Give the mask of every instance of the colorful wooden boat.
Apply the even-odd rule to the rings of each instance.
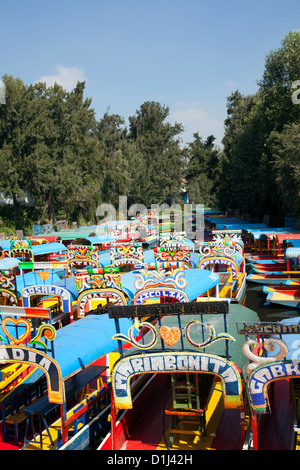
[[[56,331],[51,323],[48,309],[13,307],[1,307],[1,327],[2,343],[0,347],[0,364],[14,363],[23,364],[31,369],[20,386],[15,387],[1,399],[2,419],[1,448],[5,449],[8,441],[17,448],[44,450],[58,448],[67,442],[70,436],[77,432],[82,426],[96,417],[101,418],[104,407],[109,413],[108,403],[109,369],[110,353],[115,353],[117,346],[117,340],[110,341],[115,323],[105,315],[91,315],[68,325]],[[133,323],[127,319],[121,319],[119,323],[120,333],[126,333]],[[112,355],[112,361],[119,357]]]
[[[278,274],[270,274],[260,273],[262,274],[255,273],[251,273],[247,275],[247,281],[261,284],[274,285],[299,285],[300,281],[300,274],[294,274],[292,273],[288,275]]]
[[[253,265],[258,267],[277,266],[285,265],[285,260],[276,258],[262,259],[247,257],[246,260],[249,264],[251,266]]]
[[[221,280],[219,288],[218,297],[223,298],[228,298],[233,302],[243,303],[245,297],[246,287],[246,266],[243,251],[243,243],[240,235],[241,231],[223,231],[213,231],[214,241],[201,244],[199,251],[199,260],[198,269],[209,269],[220,276]]]
[[[252,269],[256,268],[257,269],[276,270],[288,270],[286,263],[284,259],[279,260],[275,259],[277,260],[266,260],[258,262],[259,261],[247,263],[251,270]]]
[[[285,264],[279,265],[281,264],[265,265],[252,264],[251,266],[250,264],[250,272],[257,273],[263,273],[284,274],[288,276],[291,273],[296,273],[300,276],[300,271],[298,270],[287,270],[286,266]]]
[[[286,285],[278,287],[279,286],[265,286],[263,287],[263,291],[266,295],[267,294],[270,292],[279,290],[287,293],[295,291],[300,289],[300,282],[298,285],[294,284],[290,285]]]
[[[300,309],[300,284],[299,284],[297,289],[280,289],[280,288],[269,291],[267,295],[266,300],[267,303],[283,305],[289,307]],[[297,286],[292,286],[295,287]]]
[[[236,322],[242,318],[246,321],[255,321],[257,317],[256,313],[238,304],[229,304],[225,301],[208,302],[172,303],[115,307],[109,307],[109,316],[116,319],[135,316],[137,329],[144,326],[142,318],[155,316],[159,318],[156,326],[148,325],[149,331],[145,336],[143,345],[131,342],[135,349],[128,350],[113,367],[112,374],[113,391],[112,396],[111,431],[101,443],[98,450],[187,450],[211,448],[222,448],[241,449],[244,439],[244,418],[245,406],[242,389],[242,373],[248,360],[241,354],[241,338],[236,336]],[[133,400],[129,386],[131,378],[138,375],[144,375],[152,377]],[[117,334],[113,337],[130,343],[130,330],[127,336]],[[209,332],[207,337],[203,329],[204,323]]]
[[[252,362],[249,366],[246,382],[246,389],[250,407],[250,424],[247,442],[244,448],[258,450],[289,450],[299,448],[299,428],[300,418],[298,402],[300,397],[299,390],[300,372],[299,349],[300,317],[288,319],[275,323],[244,324],[242,332],[246,334],[247,340],[243,346],[243,351]],[[250,350],[255,346],[261,350],[261,354],[256,355]]]
[[[261,263],[265,264],[272,263],[282,263],[285,261],[281,258],[279,258],[273,255],[246,255],[245,258],[247,262],[252,263]]]
[[[67,249],[63,244],[55,242],[49,243],[33,244],[33,240],[10,240],[10,247],[8,251],[8,256],[11,257],[17,258],[21,261],[59,261],[63,259],[64,254]]]

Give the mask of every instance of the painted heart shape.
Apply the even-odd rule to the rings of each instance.
[[[172,346],[177,343],[181,336],[181,332],[180,332],[179,328],[175,327],[169,328],[171,327],[163,326],[159,329],[159,332],[160,336],[163,340],[168,346]]]
[[[24,342],[27,338],[28,337],[30,337],[31,329],[30,323],[26,320],[21,318],[15,319],[10,317],[6,317],[2,320],[1,325],[2,329],[6,336],[15,344],[19,344]],[[11,323],[17,326],[21,324],[25,326],[26,330],[19,338],[16,338],[9,333],[6,327],[7,323]]]
[[[48,271],[38,271],[38,274],[41,279],[45,281],[49,278],[50,274],[50,272]]]

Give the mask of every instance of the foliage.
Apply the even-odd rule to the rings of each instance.
[[[183,125],[168,123],[169,108],[157,102],[145,101],[129,119],[128,129],[121,115],[106,113],[97,121],[91,99],[84,97],[85,83],[78,83],[70,93],[57,84],[48,88],[44,82],[26,86],[21,79],[5,75],[6,105],[0,105],[0,202],[2,225],[30,231],[33,223],[54,223],[59,218],[66,218],[68,222],[97,221],[96,215],[98,204],[109,203],[118,209],[119,196],[127,196],[128,207],[133,204],[143,204],[148,207],[155,204],[182,202],[180,194],[185,188],[190,203],[235,210],[260,218],[269,213],[272,223],[282,223],[284,216],[300,217],[299,191],[300,187],[300,105],[291,100],[296,82],[300,87],[300,33],[293,31],[284,38],[280,48],[269,53],[266,58],[264,71],[255,94],[245,97],[237,90],[228,97],[223,148],[217,148],[213,134],[203,139],[196,131],[192,141],[182,148],[180,142]]]
[[[222,162],[222,181],[219,187],[219,203],[222,208],[237,209],[254,217],[261,217],[266,214],[270,215],[272,224],[282,224],[285,216],[300,216],[299,208],[299,140],[296,136],[300,120],[300,106],[292,101],[293,85],[299,79],[300,61],[300,32],[291,32],[283,39],[281,48],[270,52],[266,57],[265,68],[262,78],[258,83],[259,88],[256,94],[251,96],[242,96],[237,89],[228,99],[227,108],[227,118],[225,122],[224,151]]]
[[[215,137],[211,135],[204,142],[197,132],[194,135],[194,141],[188,144],[187,153],[187,157],[188,161],[186,174],[188,195],[191,203],[204,203],[208,206],[215,207],[217,203],[216,194],[216,188],[219,183],[220,167],[220,152],[214,145]]]

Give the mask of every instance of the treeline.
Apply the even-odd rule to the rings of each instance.
[[[269,53],[266,58],[264,73],[258,84],[259,88],[256,94],[243,97],[239,91],[234,92],[228,99],[227,116],[225,123],[225,136],[223,140],[224,148],[221,167],[222,178],[219,188],[218,199],[221,208],[238,208],[240,212],[260,217],[266,214],[270,215],[271,221],[275,224],[282,223],[284,216],[300,217],[300,32],[290,32],[283,40],[280,48]]]
[[[71,93],[57,84],[49,88],[43,82],[27,86],[20,79],[5,75],[1,78],[5,84],[6,104],[0,105],[0,210],[2,231],[7,227],[31,231],[32,224],[55,223],[59,218],[84,225],[88,221],[97,222],[96,211],[100,203],[109,203],[118,206],[119,195],[126,195],[128,204],[141,203],[145,205],[180,202],[182,192],[187,191],[189,202],[204,204],[224,210],[237,210],[259,218],[268,213],[274,223],[281,223],[284,216],[300,216],[300,105],[292,99],[292,86],[300,77],[300,32],[292,32],[283,39],[281,48],[270,53],[266,59],[265,70],[256,95],[244,96],[237,90],[228,98],[227,115],[222,149],[215,145],[215,137],[211,135],[204,139],[196,133],[192,142],[181,147],[182,123],[168,123],[169,107],[156,102],[146,102],[130,117],[128,127],[120,115],[107,113],[98,121],[90,99],[84,97],[85,83],[79,83]]]

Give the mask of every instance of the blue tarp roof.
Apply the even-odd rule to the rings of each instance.
[[[285,233],[293,233],[296,231],[289,227],[268,228],[260,229],[256,228],[258,229],[250,228],[250,226],[247,230],[243,230],[243,234],[252,234],[255,240],[256,239],[265,238],[268,234]]]
[[[214,272],[213,275],[210,271],[202,269],[186,269],[184,273],[187,284],[186,288],[181,290],[188,296],[190,302],[194,300],[208,290],[215,286],[220,282],[220,278]],[[132,272],[122,274],[122,288],[127,295],[132,300],[137,291],[134,285],[134,282],[136,278],[135,275],[138,271],[130,271]]]
[[[17,267],[19,264],[19,260],[15,258],[5,257],[7,258],[2,258],[0,261],[0,269],[3,270],[11,269]]]
[[[229,218],[221,218],[223,217],[216,218],[210,217],[207,219],[211,222],[216,224],[217,228],[217,230],[223,230],[226,225],[226,230],[240,230],[245,229],[249,231],[256,229],[262,229],[266,228],[266,224],[264,223],[253,223],[245,221],[235,217]]]
[[[71,301],[73,301],[77,299],[78,295],[78,291],[76,287],[76,283],[73,275],[69,277],[66,277],[66,279],[63,279],[55,282],[55,285],[66,288],[69,292],[71,296]]]
[[[50,242],[52,243],[49,243],[34,245],[31,248],[34,256],[42,254],[55,253],[65,251],[63,252],[67,251],[67,247],[64,244],[55,242]]]
[[[1,245],[2,249],[8,251],[6,250],[10,250],[11,245],[10,240],[1,240],[0,243],[0,247]]]
[[[294,239],[292,240],[286,240],[286,241],[288,245],[288,247],[289,247],[293,248],[294,247],[297,248],[295,247],[300,247],[300,240],[298,239]],[[292,246],[289,245],[293,245],[293,247]]]
[[[102,315],[89,315],[66,326],[57,331],[57,335],[55,341],[55,359],[58,363],[62,371],[62,376],[64,378],[107,353],[115,350],[118,346],[117,340],[111,340],[112,336],[116,333],[114,319],[109,319],[107,314]],[[121,333],[127,334],[130,326],[132,326],[132,321],[128,319],[119,319]]]
[[[21,275],[16,276],[16,285],[18,293],[21,295],[23,289],[26,287],[34,285],[51,285],[60,282],[60,278],[57,273],[53,270],[47,280],[42,280],[39,276],[37,271],[33,271],[21,274]]]
[[[190,252],[190,256],[193,269],[194,268],[196,268],[198,266],[199,262],[199,253],[195,252]]]
[[[106,353],[116,350],[118,346],[117,340],[111,340],[112,336],[116,333],[114,320],[108,318],[107,314],[102,315],[89,315],[58,330],[54,341],[55,359],[61,368],[63,380],[96,360]],[[132,320],[126,319],[119,319],[119,323],[121,332],[127,335],[129,327],[132,326]],[[39,368],[34,374],[34,379],[36,380],[43,375],[43,371]],[[13,336],[15,333],[13,326],[8,326],[8,330]],[[6,336],[0,326],[0,335]],[[7,315],[0,315],[1,320]],[[20,327],[20,334],[23,334],[22,327]],[[31,377],[29,382],[34,381]]]
[[[216,222],[217,228],[217,230],[221,230],[225,228],[223,227],[226,226],[226,230],[241,230],[243,229],[251,232],[253,230],[259,229],[263,229],[267,226],[263,223],[259,224],[253,224],[249,222],[240,222],[240,221],[236,223],[230,223]]]
[[[62,243],[52,242],[48,243],[45,243],[33,245],[30,248],[32,251],[34,255],[53,253],[64,251],[68,250],[67,249]],[[10,240],[1,240],[0,242],[0,246],[2,246],[3,250],[10,250],[11,244],[10,245]]]
[[[110,251],[106,251],[104,252],[100,252],[98,259],[99,261],[99,267],[105,267],[110,265],[111,264],[110,257]]]

